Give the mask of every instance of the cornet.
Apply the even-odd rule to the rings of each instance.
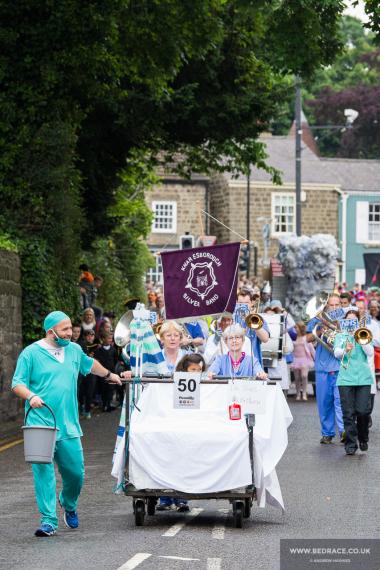
[[[355,342],[359,344],[360,346],[364,346],[370,343],[373,339],[373,335],[371,331],[364,326],[360,326],[354,333],[354,338]],[[347,339],[342,359],[342,368],[347,369],[350,363],[352,351],[352,349],[348,354],[347,364],[344,364],[343,361],[344,358],[347,354],[347,346],[350,341],[351,340]]]
[[[260,303],[259,299],[258,302],[253,305],[252,308],[251,312],[249,313],[245,319],[245,323],[248,328],[252,330],[258,330],[262,328],[264,324],[264,321],[258,311]]]

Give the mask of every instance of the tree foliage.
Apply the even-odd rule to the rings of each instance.
[[[62,272],[71,284],[73,269],[85,251],[96,253],[108,243],[103,259],[115,264],[115,272],[121,270],[130,293],[137,293],[141,287],[141,277],[152,260],[142,240],[149,230],[151,217],[144,203],[144,192],[151,182],[151,172],[158,160],[170,162],[174,155],[182,157],[179,167],[183,172],[228,168],[233,171],[245,169],[248,162],[256,162],[274,174],[265,164],[265,149],[256,140],[277,113],[288,91],[290,74],[300,74],[307,79],[320,65],[331,63],[341,47],[337,31],[343,7],[341,0],[105,0],[84,2],[77,0],[1,0],[0,5],[0,76],[2,84],[0,95],[0,185],[3,210],[0,216],[0,228],[6,228],[10,235],[39,244],[49,259],[51,282],[46,288],[56,290]],[[63,305],[66,300],[48,293],[43,304],[33,296],[37,309]],[[77,311],[77,301],[72,301],[71,312]]]
[[[317,139],[321,153],[325,155],[358,158],[379,158],[380,152],[380,138],[378,126],[380,119],[380,100],[379,96],[380,70],[380,50],[376,45],[374,34],[366,32],[361,21],[346,15],[342,21],[341,33],[345,46],[344,52],[337,59],[334,64],[317,72],[314,81],[307,86],[304,96],[305,100],[305,106],[311,125],[315,124],[319,126],[327,125],[326,130],[318,130]],[[344,109],[354,109],[360,113],[351,128],[344,128],[346,121]],[[329,128],[330,125],[342,126],[342,128]]]

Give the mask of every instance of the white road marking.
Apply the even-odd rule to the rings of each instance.
[[[223,540],[225,536],[225,526],[223,525],[215,525],[212,531],[212,538],[215,539]]]
[[[134,569],[143,562],[147,559],[152,556],[150,553],[137,553],[124,564],[117,569],[118,570],[132,570]]]
[[[221,559],[219,558],[208,558],[207,561],[207,570],[221,570]]]
[[[191,561],[198,561],[201,559],[197,558],[193,558],[174,556],[158,556],[158,558],[170,559],[174,560]]]
[[[190,513],[186,516],[186,520],[180,523],[178,523],[170,527],[162,536],[165,537],[173,537],[177,535],[182,529],[188,521],[190,519],[194,518],[200,514],[204,509],[202,508],[193,508]]]
[[[216,523],[212,531],[212,538],[215,539],[223,540],[225,536],[225,526],[224,524]],[[229,509],[223,508],[225,509],[218,509],[219,513],[223,513],[222,519],[226,519]]]

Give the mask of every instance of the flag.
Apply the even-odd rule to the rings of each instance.
[[[174,251],[161,254],[163,270],[165,309],[167,319],[180,319],[184,321],[211,315],[218,315],[225,312],[233,313],[236,300],[240,243],[232,243],[222,245]]]

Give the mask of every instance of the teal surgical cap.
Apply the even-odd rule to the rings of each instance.
[[[68,315],[61,311],[54,311],[50,313],[49,313],[46,317],[43,324],[43,327],[46,332],[51,329],[58,324],[63,320],[71,318]]]

